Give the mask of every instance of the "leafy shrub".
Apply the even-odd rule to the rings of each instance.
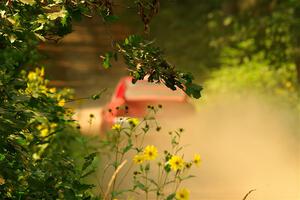
[[[1,133],[0,138],[0,169],[1,167],[0,176],[1,181],[0,188],[0,196],[7,199],[80,199],[93,197],[86,191],[93,186],[84,184],[81,177],[85,170],[76,165],[75,158],[72,152],[72,144],[81,137],[76,129],[76,124],[72,119],[72,113],[70,110],[63,108],[65,101],[71,97],[69,90],[58,90],[46,86],[47,81],[44,78],[44,69],[38,69],[34,72],[27,73],[23,71],[17,76],[11,76],[1,68],[0,70],[0,89],[1,93],[0,102],[1,107],[0,112],[0,129]]]
[[[299,89],[297,84],[296,69],[295,64],[282,64],[282,66],[278,68],[271,67],[269,62],[263,59],[262,53],[254,55],[251,60],[244,58],[243,62],[240,62],[238,55],[239,51],[232,48],[225,48],[222,59],[224,64],[220,69],[216,70],[212,73],[211,78],[206,81],[206,88],[208,93],[223,94],[221,93],[234,94],[242,96],[250,92],[254,92],[274,98],[290,106],[297,106],[299,109]]]

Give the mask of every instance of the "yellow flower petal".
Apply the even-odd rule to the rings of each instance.
[[[49,135],[49,130],[46,128],[45,128],[40,131],[40,135],[41,137],[45,137]]]
[[[34,72],[29,72],[28,75],[28,79],[31,81],[35,80],[36,78],[37,80],[37,74]]]
[[[184,162],[182,158],[178,156],[174,155],[176,156],[172,156],[171,158],[168,162],[169,166],[170,164],[171,169],[175,171],[180,170],[182,170],[184,167]]]
[[[137,154],[139,155],[135,155],[133,159],[133,161],[137,164],[142,164],[144,162],[145,158],[145,156],[141,154]]]
[[[195,154],[194,157],[193,162],[196,166],[200,166],[201,160],[201,156],[199,154]]]
[[[40,156],[36,153],[35,152],[32,156],[33,159],[35,160],[39,160],[40,158]]]
[[[175,195],[176,199],[177,200],[189,200],[190,194],[189,190],[185,189],[187,188],[183,188],[181,189],[176,192],[176,197]]]
[[[149,146],[146,146],[143,152],[144,156],[145,156],[145,160],[154,160],[157,156],[158,152],[156,147],[152,145],[147,145]]]
[[[65,99],[61,99],[58,103],[59,106],[63,107],[65,104]]]
[[[52,93],[55,93],[56,92],[56,88],[51,88],[48,90]]]
[[[134,118],[128,118],[128,120],[127,120],[131,126],[135,127],[136,126],[140,123],[139,120],[140,119]]]
[[[121,126],[120,124],[114,124],[112,127],[113,130],[120,131],[122,127]]]
[[[54,129],[58,126],[57,123],[51,123],[50,126],[51,129]]]

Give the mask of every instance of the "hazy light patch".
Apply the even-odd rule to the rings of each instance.
[[[201,106],[198,116],[183,125],[186,129],[186,133],[184,139],[184,143],[191,144],[186,155],[189,158],[194,151],[201,152],[203,159],[202,169],[195,171],[199,177],[190,181],[189,185],[194,194],[193,199],[216,199],[229,200],[242,199],[245,194],[251,189],[257,189],[247,199],[264,200],[270,199],[275,200],[295,200],[300,199],[300,181],[299,122],[295,113],[275,105],[271,105],[262,99],[248,96],[239,100],[226,97],[217,98],[207,104]],[[181,124],[178,121],[176,125]]]
[[[205,104],[201,105],[199,111],[196,116],[180,118],[169,118],[161,119],[162,131],[149,134],[145,141],[149,144],[157,146],[160,154],[166,148],[170,146],[168,131],[183,127],[185,131],[182,139],[182,143],[187,145],[184,151],[184,155],[185,159],[192,159],[195,152],[201,154],[202,158],[202,164],[200,168],[193,169],[193,172],[197,177],[183,184],[191,190],[191,200],[242,200],[245,194],[252,189],[257,190],[250,194],[247,200],[300,200],[300,161],[299,118],[297,119],[297,113],[277,105],[272,105],[263,99],[256,96],[250,96],[233,100],[233,99],[223,96],[209,101]],[[80,111],[78,118],[85,123],[89,120],[89,113],[94,113],[96,117],[94,127],[92,132],[97,133],[97,128],[99,123],[99,119],[100,108],[86,109]],[[131,181],[131,177],[127,177],[123,186],[129,186]],[[87,130],[88,126],[86,123],[84,130]],[[131,160],[132,154],[126,159]]]

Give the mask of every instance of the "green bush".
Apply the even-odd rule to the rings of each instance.
[[[240,54],[238,50],[231,48],[225,48],[222,57],[223,64],[221,68],[212,72],[210,79],[206,80],[205,87],[208,93],[221,94],[234,94],[241,97],[246,94],[252,92],[270,97],[287,105],[292,106],[296,106],[300,110],[299,97],[299,89],[297,84],[296,69],[295,64],[283,64],[278,68],[272,67],[268,61],[264,59],[262,53],[257,54],[250,59],[245,58],[241,63],[238,56],[235,55]]]
[[[0,196],[6,199],[81,199],[92,196],[86,191],[93,186],[84,184],[81,176],[86,172],[76,164],[75,157],[72,151],[72,147],[77,140],[81,137],[76,129],[76,124],[72,119],[72,112],[62,107],[65,101],[70,98],[70,90],[62,90],[58,91],[54,88],[48,88],[46,85],[47,81],[43,78],[44,74],[43,69],[36,69],[36,71],[27,73],[23,70],[18,76],[12,76],[1,68],[0,71],[0,88],[1,92],[0,103],[0,147],[0,181]]]

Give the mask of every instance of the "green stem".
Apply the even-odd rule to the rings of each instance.
[[[148,171],[145,171],[145,178],[146,176],[145,185],[146,189],[145,190],[146,196],[146,200],[148,200]]]
[[[116,170],[118,166],[117,167],[118,162],[118,158],[119,148],[119,139],[117,139],[116,143],[116,147],[115,162],[115,166],[114,164],[115,170]],[[117,178],[117,174],[115,178],[116,179],[114,179],[112,188],[112,192],[114,192]],[[112,197],[111,198],[112,200]]]
[[[160,172],[161,174],[160,170],[161,172],[161,167],[160,164],[158,169],[157,184],[157,189],[156,196],[156,200],[158,200],[160,191]]]
[[[102,195],[101,194],[101,192],[103,196],[104,195],[104,191],[101,184],[99,177],[97,173],[95,173],[96,181],[100,190],[98,196]],[[87,146],[85,142],[83,142],[83,146],[86,153],[89,154],[89,151]],[[92,125],[90,122],[89,126],[88,133],[91,131],[91,127]]]

